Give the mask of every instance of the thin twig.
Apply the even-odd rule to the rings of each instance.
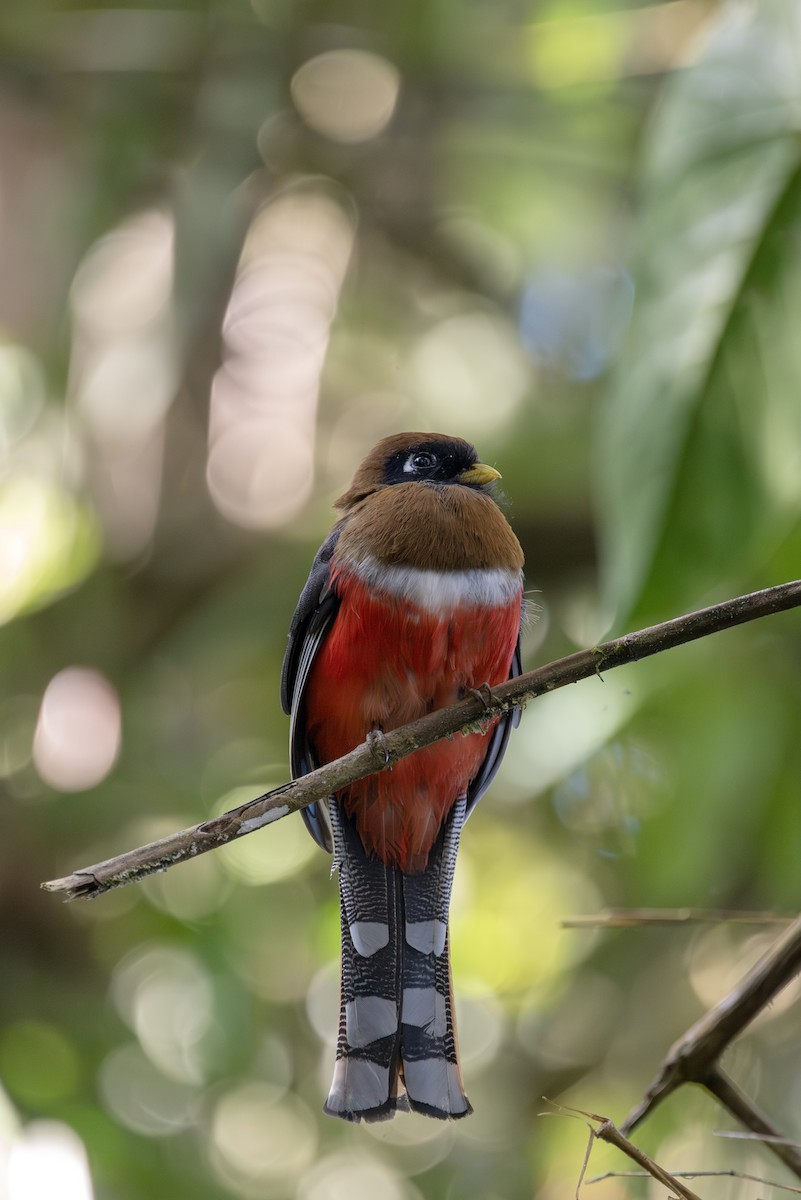
[[[66,899],[90,898],[158,872],[245,835],[380,770],[387,769],[402,758],[442,738],[486,729],[488,722],[542,694],[740,624],[801,605],[801,579],[727,601],[621,637],[574,654],[495,687],[489,704],[473,696],[386,734],[380,752],[366,744],[300,780],[259,797],[229,813],[42,885],[45,890],[62,893]]]
[[[797,1195],[801,1195],[801,1188],[767,1179],[732,1169],[721,1169],[719,1170],[702,1170],[679,1172],[672,1172],[674,1179],[687,1179],[729,1177],[765,1185]],[[648,1178],[650,1173],[646,1171],[627,1171],[623,1172],[609,1171],[603,1174],[584,1180],[588,1186],[608,1179],[629,1178]]]
[[[741,1130],[713,1130],[713,1136],[735,1140],[746,1140],[764,1143],[772,1143],[793,1146],[801,1150],[801,1141],[781,1135],[770,1134]]]
[[[602,1122],[595,1132],[596,1138],[614,1146],[642,1168],[649,1174],[685,1200],[700,1200],[697,1194],[639,1149],[608,1119],[600,1118]]]
[[[681,925],[699,923],[783,924],[788,925],[794,918],[764,911],[745,911],[721,909],[674,908],[670,909],[632,908],[607,908],[596,914],[582,915],[564,919],[560,922],[561,928],[625,928],[652,925]]]
[[[646,1174],[654,1178],[684,1200],[701,1200],[694,1192],[679,1181],[678,1177],[668,1172],[631,1142],[615,1125],[609,1118],[594,1112],[562,1105],[546,1099],[559,1112],[572,1116],[584,1118],[590,1127],[590,1139],[584,1159],[577,1187],[577,1196],[586,1172],[594,1139],[600,1140],[615,1147],[642,1168]]]

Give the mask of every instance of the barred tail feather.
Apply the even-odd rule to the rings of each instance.
[[[466,801],[461,797],[455,804],[431,853],[426,870],[418,874],[402,876],[405,922],[405,949],[403,969],[401,1060],[409,1108],[442,1119],[464,1117],[472,1111],[464,1091],[458,1057],[449,953],[448,918],[451,890],[460,835],[465,818]]]
[[[400,957],[398,909],[401,903],[396,869],[367,857],[352,821],[346,816],[336,801],[329,803],[334,846],[335,864],[339,869],[342,951],[341,1003],[335,1072],[324,1111],[350,1121],[387,1119],[393,1115],[398,1103],[399,983],[398,965]]]
[[[471,1111],[461,1081],[455,1032],[447,934],[448,909],[455,856],[466,807],[462,799],[454,807],[431,853],[427,870],[411,876],[367,856],[352,822],[335,802],[330,805],[335,854],[340,870],[342,942],[342,990],[336,1066],[325,1112],[352,1121],[389,1119],[397,1109],[409,1108],[443,1119],[465,1116]]]

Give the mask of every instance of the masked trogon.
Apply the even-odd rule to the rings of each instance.
[[[523,553],[516,537],[490,492],[499,472],[479,462],[473,446],[459,438],[433,433],[402,433],[383,439],[365,459],[337,506],[342,515],[318,552],[292,621],[282,677],[282,704],[291,717],[291,765],[294,778],[347,753],[361,743],[462,698],[467,692],[519,675]],[[336,1065],[325,1111],[351,1121],[385,1119],[402,1107],[443,1119],[470,1114],[459,1066],[448,949],[448,909],[456,856],[463,823],[490,783],[505,751],[514,716],[510,714],[481,732],[442,740],[396,763],[393,768],[353,784],[323,804],[308,806],[302,815],[315,841],[333,854],[340,881],[342,940],[342,990]]]

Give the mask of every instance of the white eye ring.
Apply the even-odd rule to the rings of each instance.
[[[423,451],[414,453],[409,456],[404,465],[404,473],[417,474],[421,471],[434,468],[437,464],[437,459],[432,453]]]

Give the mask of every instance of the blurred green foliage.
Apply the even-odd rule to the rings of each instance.
[[[337,1007],[338,896],[325,859],[294,820],[90,905],[59,906],[37,883],[218,812],[287,778],[286,728],[277,686],[289,617],[336,496],[375,439],[400,428],[440,428],[469,437],[500,467],[540,617],[528,630],[524,657],[531,666],[619,630],[797,576],[801,537],[801,415],[796,317],[801,299],[801,9],[777,0],[755,6],[688,0],[618,9],[604,3],[351,5],[259,0],[125,8],[10,2],[0,14],[0,805],[0,1193],[10,1200],[271,1197],[307,1200],[573,1196],[586,1132],[563,1114],[542,1118],[543,1097],[623,1118],[673,1040],[744,972],[771,936],[726,926],[597,933],[560,929],[560,919],[608,905],[799,909],[800,632],[795,614],[773,618],[548,697],[530,707],[492,791],[469,823],[455,885],[452,942],[464,1067],[475,1116],[453,1128],[409,1117],[365,1130],[322,1118]],[[244,407],[269,403],[277,457],[265,461],[288,495],[286,511],[265,502],[271,479],[213,461],[223,384],[249,368],[251,314],[300,348],[277,373],[261,367]],[[793,986],[731,1051],[726,1067],[790,1135],[798,1135],[800,1015]],[[727,1120],[700,1094],[679,1093],[639,1131],[642,1147],[672,1169],[730,1167],[780,1175],[758,1149],[711,1136]],[[265,300],[245,293],[265,246],[284,288]],[[637,1181],[608,1180],[593,1190],[600,1200],[645,1193]],[[305,308],[316,287],[327,296],[312,342]],[[625,1167],[609,1150],[595,1148],[591,1172]],[[703,1195],[745,1194],[736,1180],[709,1182]]]

